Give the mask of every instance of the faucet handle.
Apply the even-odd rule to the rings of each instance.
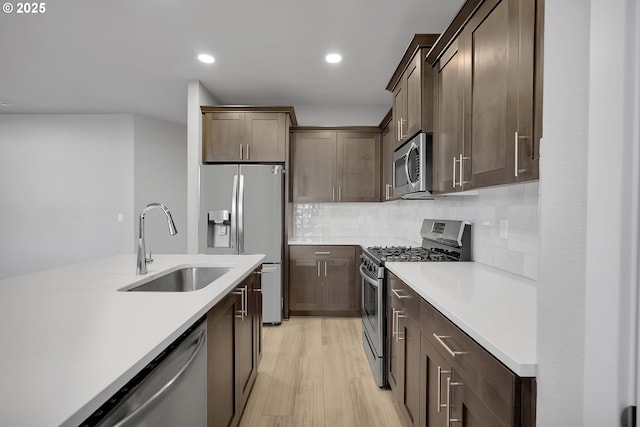
[[[148,264],[153,262],[154,261],[152,257],[152,250],[150,247],[149,253],[149,257],[145,259],[146,263]]]

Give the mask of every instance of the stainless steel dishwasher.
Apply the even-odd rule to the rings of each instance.
[[[121,427],[141,426],[154,427],[207,427],[207,359],[206,354],[207,342],[205,317],[203,317],[165,350],[84,422],[80,426]]]

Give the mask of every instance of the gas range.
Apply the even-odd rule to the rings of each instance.
[[[386,305],[385,262],[457,262],[470,260],[470,234],[471,224],[461,221],[424,219],[421,229],[422,245],[417,247],[407,246],[374,246],[363,249],[361,257],[360,272],[362,284],[363,345],[377,384],[381,387],[387,385],[385,351],[386,343]]]
[[[374,259],[380,263],[389,262],[411,262],[434,261],[460,261],[460,253],[449,250],[437,248],[431,248],[403,246],[376,246],[365,249]]]
[[[361,270],[373,278],[384,279],[384,262],[453,262],[470,260],[470,224],[462,221],[425,219],[421,228],[422,246],[374,246],[363,249],[361,260]]]

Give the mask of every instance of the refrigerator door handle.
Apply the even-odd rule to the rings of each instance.
[[[230,244],[232,249],[237,249],[237,208],[238,200],[237,196],[238,190],[238,175],[234,175],[233,180],[232,198],[231,211],[231,224],[230,237],[231,241]]]
[[[244,253],[244,176],[241,174],[239,177],[239,182],[238,205],[238,226],[238,254]]]

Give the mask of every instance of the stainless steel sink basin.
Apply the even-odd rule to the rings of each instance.
[[[167,292],[189,292],[201,289],[207,286],[220,277],[232,269],[229,267],[189,267],[177,270],[151,280],[147,282],[129,289],[121,289],[125,291]]]

